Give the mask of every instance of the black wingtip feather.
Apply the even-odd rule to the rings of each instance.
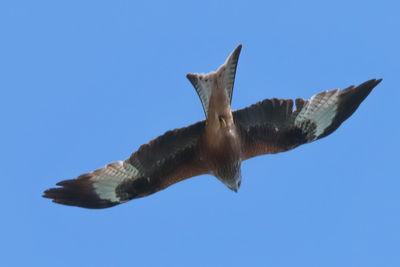
[[[57,185],[62,187],[56,188],[52,188],[45,191],[42,197],[52,199],[53,202],[60,204],[71,206],[76,206],[85,208],[98,209],[106,208],[114,206],[120,203],[112,202],[108,200],[103,200],[98,197],[89,179],[85,179],[85,177],[79,179],[67,180],[57,183]]]
[[[372,79],[363,83],[356,87],[355,86],[351,86],[339,92],[339,100],[338,104],[337,113],[332,122],[330,126],[326,128],[324,132],[318,137],[318,139],[322,138],[328,135],[334,131],[347,119],[353,114],[363,101],[370,93],[373,89],[375,87],[383,80],[381,79]]]

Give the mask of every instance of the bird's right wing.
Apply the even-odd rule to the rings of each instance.
[[[202,121],[187,127],[170,131],[142,146],[125,161],[120,161],[109,164],[104,167],[88,173],[81,175],[75,179],[62,181],[57,184],[62,187],[45,190],[44,197],[53,199],[54,202],[66,205],[77,206],[88,208],[107,208],[125,202],[134,198],[143,197],[161,190],[175,183],[190,177],[207,173],[207,169],[199,158],[198,141],[206,123]]]
[[[381,80],[372,79],[362,84],[357,87],[351,86],[343,90],[337,90],[325,91],[315,95],[310,100],[298,99],[295,102],[296,107],[293,111],[293,100],[289,100],[267,99],[263,101],[246,108],[233,112],[233,116],[235,123],[240,131],[242,142],[243,160],[259,155],[282,152],[292,149],[302,144],[311,142],[324,137],[330,134],[338,128],[346,119],[350,117],[375,86],[379,84]]]

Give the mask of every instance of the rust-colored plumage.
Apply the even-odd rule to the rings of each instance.
[[[381,80],[370,80],[356,87],[352,86],[342,90],[325,91],[313,96],[310,100],[296,99],[294,108],[293,100],[268,99],[241,110],[231,112],[231,102],[238,59],[242,47],[240,44],[217,71],[207,74],[188,74],[187,77],[195,88],[200,98],[206,117],[205,121],[198,122],[187,127],[170,131],[142,146],[126,160],[112,163],[92,172],[80,176],[75,179],[60,182],[58,188],[53,188],[45,191],[44,197],[53,199],[55,203],[90,208],[107,208],[137,198],[149,195],[185,179],[203,174],[212,174],[232,190],[237,191],[241,183],[241,161],[260,155],[282,152],[324,137],[336,130],[347,118],[351,116],[361,103]]]

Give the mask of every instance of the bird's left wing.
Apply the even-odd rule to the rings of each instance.
[[[62,187],[50,189],[44,192],[44,197],[53,199],[54,202],[67,205],[89,208],[107,208],[125,202],[134,198],[143,197],[161,190],[175,183],[190,177],[202,174],[207,173],[207,169],[199,158],[198,141],[206,123],[202,121],[187,127],[170,131],[142,146],[125,161],[120,161],[109,164],[104,167],[80,176],[75,179],[62,181],[57,184]]]
[[[315,95],[310,100],[298,99],[295,100],[295,108],[293,111],[293,100],[288,100],[268,99],[243,109],[233,112],[233,116],[235,123],[239,129],[242,140],[242,144],[243,160],[259,155],[282,152],[292,149],[300,145],[311,142],[324,137],[336,130],[347,118],[351,116],[361,103],[381,80],[372,79],[356,87],[354,85],[343,90],[337,90],[325,91]]]

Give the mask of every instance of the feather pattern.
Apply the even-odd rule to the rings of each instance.
[[[170,131],[142,146],[126,160],[114,162],[94,171],[79,176],[75,179],[59,182],[57,187],[44,191],[44,197],[52,199],[55,203],[90,208],[107,208],[133,199],[150,195],[184,179],[203,174],[212,174],[232,190],[237,191],[241,183],[241,162],[258,155],[282,152],[327,136],[338,128],[358,107],[371,91],[381,80],[370,80],[356,87],[352,86],[342,90],[325,91],[315,95],[308,100],[300,98],[294,100],[268,99],[243,109],[231,112],[231,103],[236,71],[241,45],[239,45],[217,71],[206,74],[188,74],[187,77],[196,89],[202,103],[207,119],[186,127]]]
[[[336,130],[341,124],[345,120],[352,114],[371,91],[382,80],[377,80],[373,79],[362,84],[357,87],[352,86],[343,90],[337,90],[325,91],[313,96],[310,100],[296,99],[296,109],[293,111],[293,100],[289,100],[267,99],[251,106],[240,110],[234,111],[233,115],[235,123],[240,130],[243,142],[242,147],[244,160],[259,155],[287,151],[305,143],[311,142],[326,136]]]
[[[207,73],[209,74],[191,73],[185,75],[192,84],[197,92],[202,104],[205,115],[208,117],[210,98],[212,97],[212,93],[214,93],[218,90],[225,90],[228,99],[228,103],[231,104],[232,97],[235,78],[238,61],[239,56],[241,51],[242,45],[239,45],[231,54],[227,59],[225,63],[215,72]]]
[[[163,189],[168,186],[187,178],[208,172],[199,159],[197,147],[197,143],[206,122],[202,121],[187,127],[170,131],[142,146],[125,161],[119,161],[109,164],[104,167],[80,176],[76,179],[63,181],[57,184],[62,187],[45,190],[44,197],[53,199],[54,202],[62,204],[92,208],[104,208],[113,206],[127,201],[131,199],[145,196]]]

